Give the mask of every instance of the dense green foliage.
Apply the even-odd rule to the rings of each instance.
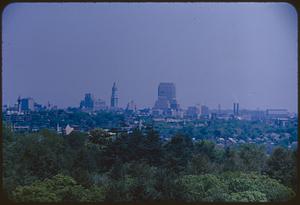
[[[37,180],[30,185],[24,186],[18,186],[13,193],[14,199],[18,202],[49,202],[72,201],[80,201],[84,202],[103,201],[104,197],[104,192],[103,188],[99,187],[92,187],[87,189],[82,186],[77,184],[74,179],[68,176],[64,176],[59,174],[49,179],[42,181]]]
[[[298,120],[292,120],[288,122],[285,126],[281,126],[275,123],[270,123],[258,121],[236,120],[237,119],[225,120],[220,119],[210,120],[203,120],[200,119],[183,122],[175,122],[159,121],[154,123],[154,128],[162,135],[167,137],[175,134],[179,132],[183,133],[192,138],[199,139],[204,139],[215,140],[219,138],[227,139],[229,138],[233,138],[236,140],[242,140],[249,143],[249,140],[254,140],[264,138],[262,141],[257,141],[258,143],[267,142],[272,142],[283,147],[287,147],[293,142],[297,141],[298,137],[298,131],[297,133],[298,124]],[[274,141],[274,137],[270,136],[273,132],[279,135],[278,139]]]
[[[213,142],[204,140],[193,142],[190,137],[179,134],[174,134],[170,141],[162,141],[157,133],[152,129],[147,129],[144,133],[137,130],[130,134],[120,134],[114,137],[100,128],[87,133],[73,132],[69,135],[60,135],[46,130],[31,134],[21,134],[13,133],[3,126],[3,153],[4,171],[3,180],[5,191],[10,199],[20,202],[51,202],[70,201],[74,202],[123,201],[185,201],[189,202],[200,201],[250,202],[285,201],[292,199],[295,195],[297,183],[296,172],[296,153],[283,148],[277,148],[270,156],[266,155],[264,147],[252,144],[245,144],[239,147],[222,149],[216,146]]]

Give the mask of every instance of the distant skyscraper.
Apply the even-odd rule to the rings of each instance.
[[[81,110],[82,108],[84,109],[88,109],[92,110],[94,107],[94,96],[90,93],[86,93],[85,96],[84,100],[81,101],[80,106]]]
[[[34,102],[33,98],[26,98],[20,99],[19,97],[18,101],[19,105],[19,111],[33,111],[34,109]]]
[[[176,98],[176,91],[175,84],[173,83],[160,83],[158,89],[158,97],[165,97],[170,101]]]
[[[112,88],[111,103],[111,108],[117,108],[118,106],[118,98],[117,91],[118,91],[115,81]]]
[[[158,100],[155,102],[154,109],[160,109],[165,111],[169,109],[175,110],[179,109],[179,106],[176,100],[176,91],[175,84],[173,83],[160,83],[158,89]]]

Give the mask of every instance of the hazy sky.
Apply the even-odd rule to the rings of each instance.
[[[120,105],[124,106],[133,99],[139,107],[152,107],[157,97],[158,82],[172,82],[176,84],[178,102],[184,107],[198,103],[205,104],[214,109],[220,104],[222,109],[231,108],[234,101],[240,102],[240,108],[260,109],[273,108],[285,108],[297,112],[297,12],[291,5],[284,3],[49,3],[15,3],[7,6],[3,13],[3,103],[15,103],[18,96],[24,97],[31,96],[39,103],[45,104],[48,100],[59,107],[78,106],[85,93],[90,92],[98,98],[103,98],[109,105],[112,85],[116,80],[119,90]]]

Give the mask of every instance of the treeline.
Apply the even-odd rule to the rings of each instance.
[[[253,144],[247,144],[234,148],[220,148],[210,141],[204,141],[193,142],[190,137],[179,134],[175,134],[170,141],[162,141],[157,132],[150,128],[142,132],[136,130],[130,134],[121,134],[115,138],[99,128],[88,133],[73,132],[69,135],[59,135],[48,130],[44,130],[37,133],[23,134],[13,133],[3,126],[3,183],[4,189],[10,199],[21,202],[57,202],[64,201],[79,202],[118,201],[183,201],[187,202],[200,201],[220,201],[231,202],[242,201],[246,202],[285,201],[292,199],[296,194],[297,182],[296,151],[292,151],[282,148],[276,148],[270,156],[266,155],[264,147]]]
[[[273,133],[279,134],[280,140],[276,141],[274,140],[273,142],[281,146],[286,147],[298,139],[298,120],[290,120],[284,127],[276,124],[270,124],[263,122],[257,121],[235,120],[236,119],[228,120],[224,120],[216,119],[207,121],[203,120],[195,120],[188,122],[184,123],[182,122],[178,124],[180,125],[175,127],[173,123],[161,122],[155,122],[155,129],[160,131],[159,132],[163,135],[167,136],[175,134],[176,132],[180,132],[185,134],[192,138],[199,139],[212,139],[222,138],[226,139],[231,138],[247,141],[250,139],[255,140],[255,139],[265,137]],[[200,124],[203,126],[196,126]],[[287,138],[286,133],[288,136]]]

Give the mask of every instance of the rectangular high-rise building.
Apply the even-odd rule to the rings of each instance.
[[[158,87],[158,99],[155,104],[154,107],[154,109],[160,109],[166,111],[169,109],[174,110],[178,110],[179,108],[179,106],[176,100],[176,88],[174,83],[170,83],[162,82],[164,83],[160,83]]]
[[[83,109],[92,110],[94,107],[94,96],[90,93],[86,93],[84,98],[80,103],[80,108]]]
[[[160,83],[158,89],[158,98],[161,97],[163,97],[170,101],[176,98],[176,91],[175,84],[173,83]]]
[[[85,100],[84,98],[85,103],[85,107],[87,108],[91,108],[92,109],[94,105],[94,98],[92,94],[91,93],[87,93],[86,95],[85,93]]]
[[[24,98],[20,100],[20,110],[23,111],[33,111],[34,109],[34,102],[33,98]]]

